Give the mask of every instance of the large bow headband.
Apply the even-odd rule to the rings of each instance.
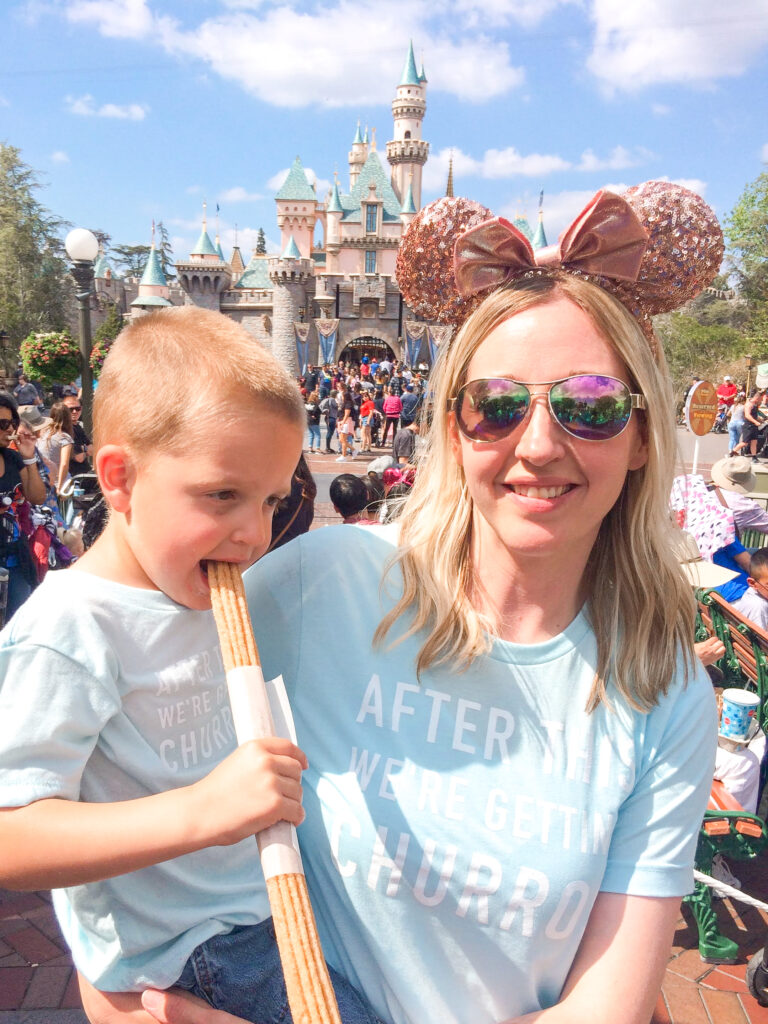
[[[620,195],[605,191],[598,192],[554,245],[535,251],[523,234],[504,218],[493,218],[488,210],[466,199],[441,198],[423,209],[406,232],[397,258],[397,278],[405,300],[415,313],[438,322],[461,323],[483,299],[486,290],[509,284],[522,277],[559,271],[585,276],[616,296],[638,320],[645,333],[653,341],[651,315],[679,308],[705,288],[718,272],[723,254],[722,232],[712,211],[696,193],[670,182],[647,182]]]

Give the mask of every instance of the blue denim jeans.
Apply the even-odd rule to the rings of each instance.
[[[226,935],[216,935],[195,949],[175,986],[197,995],[216,1009],[223,1010],[257,1024],[293,1024],[272,921],[270,917],[259,925],[238,927]],[[333,969],[329,969],[343,1024],[383,1024],[353,987]]]
[[[321,443],[320,426],[315,424],[308,424],[309,442],[309,448],[320,448]]]

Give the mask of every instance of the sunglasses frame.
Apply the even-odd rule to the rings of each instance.
[[[10,428],[16,429],[18,425],[17,421],[12,418],[8,418],[2,417],[0,420],[0,430],[4,431]],[[3,423],[7,423],[7,426],[2,426]]]
[[[525,422],[532,409],[532,399],[537,396],[531,393],[531,388],[547,387],[547,406],[553,421],[571,437],[577,440],[592,443],[599,443],[619,437],[630,423],[632,411],[639,409],[643,410],[647,408],[645,395],[631,392],[630,387],[625,381],[607,374],[597,374],[583,373],[570,375],[564,378],[539,382],[522,382],[510,377],[498,376],[487,378],[475,378],[463,384],[456,394],[449,399],[450,407],[455,416],[457,427],[464,437],[473,443],[482,444],[497,443],[507,437]],[[552,406],[551,399],[551,391],[554,386],[583,377],[596,377],[617,382],[626,389],[630,400],[630,413],[626,422],[616,434],[602,438],[587,438],[574,433],[559,420]],[[467,433],[462,424],[459,412],[459,403],[463,397],[463,393],[470,385],[484,381],[497,381],[506,381],[524,388],[528,393],[528,404],[521,419],[495,438],[476,438]]]

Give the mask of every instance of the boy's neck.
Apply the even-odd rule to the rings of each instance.
[[[73,564],[72,569],[85,571],[95,576],[128,586],[148,590],[157,590],[138,562],[122,531],[121,514],[113,511],[105,528],[94,544]]]

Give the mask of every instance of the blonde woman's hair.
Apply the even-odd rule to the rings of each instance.
[[[432,420],[417,478],[400,519],[401,545],[389,568],[401,567],[404,585],[401,598],[376,629],[374,644],[381,644],[401,617],[406,630],[396,643],[424,629],[428,635],[417,656],[417,673],[445,662],[465,669],[475,658],[488,651],[497,632],[495,624],[474,607],[472,595],[477,589],[470,560],[473,505],[463,474],[450,449],[450,400],[466,380],[469,363],[481,343],[494,328],[516,313],[564,296],[586,312],[628,368],[631,388],[645,395],[647,406],[639,424],[649,450],[645,466],[629,472],[619,498],[602,523],[583,577],[587,613],[598,643],[596,674],[587,705],[589,712],[607,700],[609,683],[636,708],[647,711],[672,682],[680,649],[688,672],[693,662],[694,599],[690,585],[683,579],[674,549],[676,533],[667,510],[675,460],[674,405],[663,353],[655,361],[648,342],[627,310],[607,292],[581,278],[559,272],[537,276],[491,294],[470,317],[435,366]]]
[[[237,323],[222,314],[190,306],[165,309],[142,317],[120,332],[105,361],[94,399],[94,441],[96,450],[108,443],[125,444],[139,460],[144,454],[164,453],[188,446],[202,420],[204,430],[210,430],[209,416],[215,416],[222,429],[232,420],[260,404],[276,414],[303,426],[307,416],[297,383],[265,349]]]

